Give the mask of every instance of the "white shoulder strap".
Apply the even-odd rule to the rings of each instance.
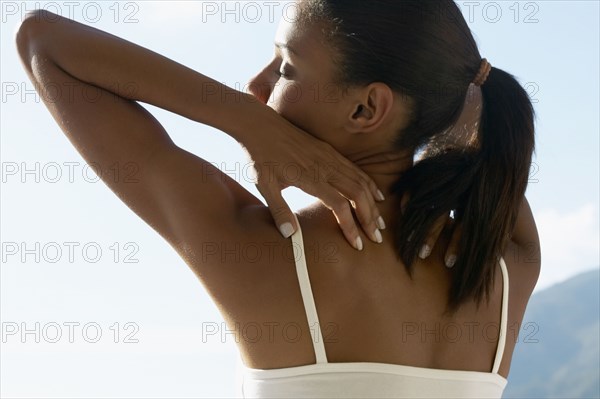
[[[496,354],[492,371],[492,373],[497,373],[502,359],[505,346],[507,330],[508,299],[509,297],[509,279],[506,265],[504,260],[501,256],[500,260],[500,264],[502,272],[503,280],[503,290],[501,316],[501,320],[499,338]]]
[[[295,233],[291,236],[295,262],[302,297],[311,335],[316,358],[316,363],[327,363],[327,359],[323,340],[311,286],[307,268],[301,228],[296,214],[293,212],[298,228]]]

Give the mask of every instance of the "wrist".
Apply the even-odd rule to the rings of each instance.
[[[241,93],[225,107],[231,111],[229,115],[223,118],[223,122],[227,125],[221,129],[243,146],[249,150],[253,150],[260,147],[263,139],[262,137],[265,132],[265,128],[270,125],[273,118],[280,117],[274,110],[261,102],[255,96],[245,93]]]

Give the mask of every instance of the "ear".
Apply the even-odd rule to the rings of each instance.
[[[370,84],[360,91],[353,102],[346,124],[347,131],[354,133],[368,133],[377,130],[389,118],[394,102],[394,94],[387,84],[376,82]]]

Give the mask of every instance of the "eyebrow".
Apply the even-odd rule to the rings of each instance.
[[[299,56],[298,52],[288,45],[283,43],[277,42],[274,43],[274,44],[277,48],[282,49],[282,48],[286,49],[297,56]]]

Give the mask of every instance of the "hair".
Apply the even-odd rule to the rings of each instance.
[[[405,264],[408,274],[412,279],[412,265],[435,220],[454,209],[455,221],[461,232],[456,262],[453,267],[446,312],[454,313],[461,304],[474,297],[478,308],[484,293],[489,303],[495,268],[510,238],[527,185],[534,144],[534,110],[527,93],[513,75],[493,66],[482,88],[482,107],[478,133],[479,148],[435,151],[433,156],[418,161],[394,183],[392,191],[399,207],[402,196],[407,193],[410,198],[394,223],[394,241],[398,257]],[[336,80],[347,87],[382,82],[395,91],[409,97],[414,104],[411,122],[397,135],[393,145],[398,149],[411,151],[414,155],[437,135],[452,127],[461,115],[469,86],[478,72],[482,59],[472,34],[458,6],[450,0],[306,0],[300,3],[298,21],[304,25],[320,23],[333,51],[337,68]]]

